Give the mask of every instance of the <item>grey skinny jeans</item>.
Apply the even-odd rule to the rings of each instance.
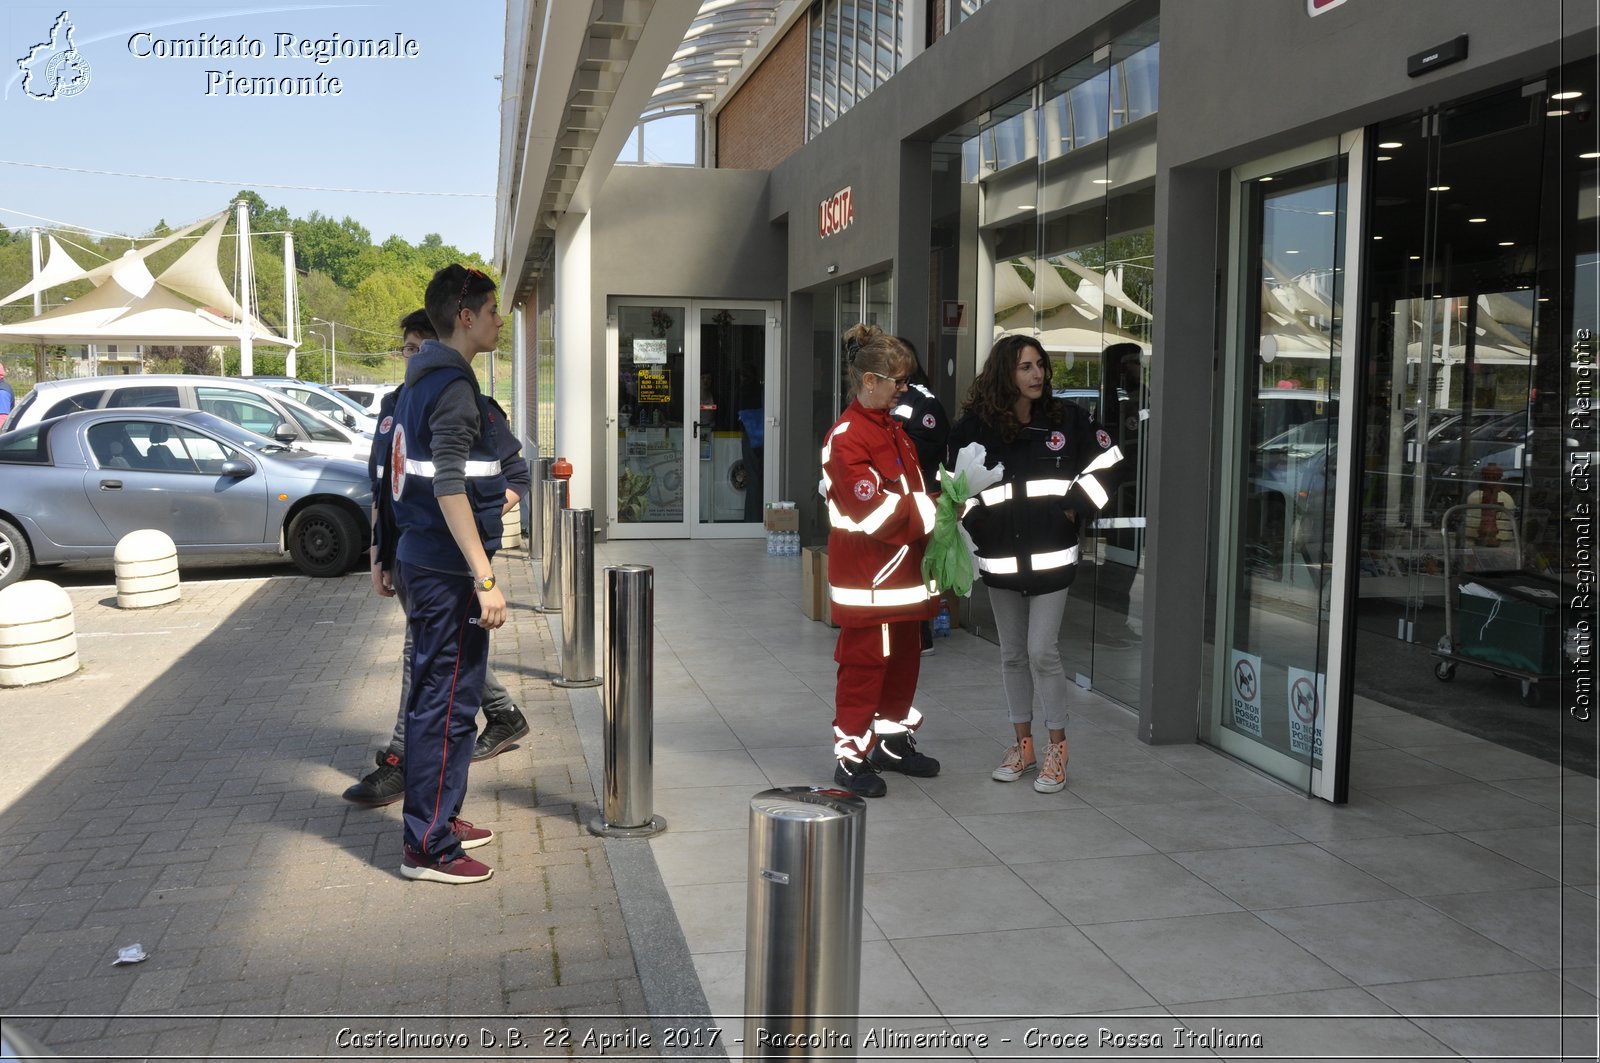
[[[405,747],[406,709],[412,685],[414,645],[411,629],[408,622],[402,652],[402,681],[396,723],[388,749],[392,753],[403,757]],[[495,675],[492,668],[486,668],[484,677],[482,710],[487,718],[492,719],[497,715],[504,715],[517,709],[508,691]],[[409,611],[406,594],[402,585],[396,580],[394,588],[401,607],[408,615]]]
[[[1049,730],[1064,730],[1068,721],[1066,680],[1059,647],[1060,632],[1068,593],[1067,589],[1042,595],[1024,595],[1019,592],[989,587],[989,594],[1000,644],[1003,682],[1007,697],[1009,719],[1014,725],[1033,721],[1037,704]]]

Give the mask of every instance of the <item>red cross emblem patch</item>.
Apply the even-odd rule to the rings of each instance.
[[[390,488],[392,500],[398,501],[401,497],[405,480],[406,450],[405,434],[401,425],[397,424],[394,427],[394,437],[392,442],[390,460]]]
[[[928,413],[923,416],[922,421],[923,426],[931,430],[936,427],[937,421],[933,414]]]
[[[1109,449],[1112,445],[1112,440],[1108,433],[1103,429],[1097,431],[1096,438],[1098,443],[1102,449]]]
[[[1052,431],[1046,440],[1046,446],[1052,451],[1060,451],[1064,448],[1066,441],[1064,434],[1059,431]]]
[[[876,486],[870,481],[864,479],[857,482],[854,486],[854,492],[857,498],[862,501],[867,501],[873,498],[877,492]]]
[[[387,434],[391,431],[394,422],[392,416],[386,416],[379,425],[379,434]]]

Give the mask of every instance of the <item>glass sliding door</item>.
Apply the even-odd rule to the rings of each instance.
[[[761,534],[768,473],[769,436],[776,430],[775,359],[776,308],[767,305],[724,301],[686,301],[659,303],[613,300],[609,340],[615,371],[608,426],[614,433],[609,455],[612,466],[609,535],[620,538],[755,536]]]
[[[1215,690],[1202,738],[1308,793],[1333,798],[1333,760],[1338,687],[1344,605],[1340,489],[1340,453],[1348,453],[1353,426],[1343,397],[1349,378],[1343,332],[1346,291],[1353,291],[1348,215],[1351,157],[1337,140],[1236,170],[1232,270],[1234,282],[1224,385],[1224,442]]]

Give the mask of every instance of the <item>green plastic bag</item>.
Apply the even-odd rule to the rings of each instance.
[[[969,596],[977,573],[974,546],[959,520],[969,498],[1004,478],[1004,466],[997,464],[991,468],[984,467],[985,449],[974,442],[956,454],[954,473],[941,465],[938,471],[941,493],[936,503],[935,526],[925,550],[922,569],[923,577],[939,592],[949,592],[961,597]]]

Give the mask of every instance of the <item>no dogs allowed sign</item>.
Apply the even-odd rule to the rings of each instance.
[[[1310,755],[1314,761],[1322,758],[1324,706],[1326,678],[1324,673],[1316,673],[1293,667],[1287,667],[1287,693],[1288,725],[1291,751],[1298,756]]]
[[[1234,649],[1232,653],[1229,683],[1233,725],[1237,729],[1258,738],[1262,737],[1261,714],[1261,657]]]

